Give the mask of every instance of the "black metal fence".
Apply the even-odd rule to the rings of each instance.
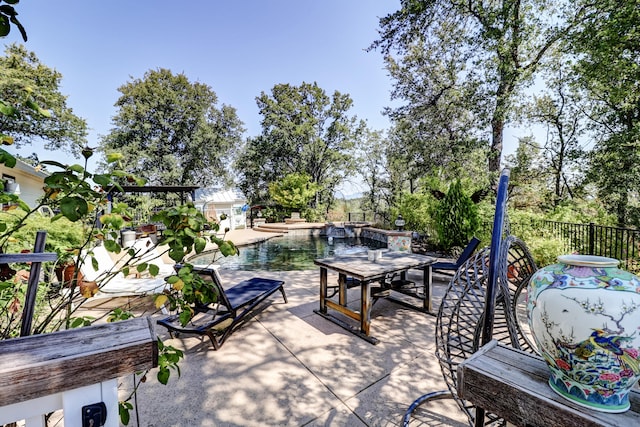
[[[543,220],[538,220],[526,225],[538,230],[545,235],[557,238],[564,244],[564,252],[569,253],[575,252],[582,254],[603,256],[618,259],[624,264],[624,268],[629,268],[631,263],[639,263],[640,249],[640,230],[598,225],[593,223],[585,224],[568,223]],[[511,224],[512,232],[525,224]]]

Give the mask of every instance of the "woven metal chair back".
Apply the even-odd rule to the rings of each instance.
[[[479,349],[485,310],[485,295],[488,279],[490,248],[486,247],[478,252],[459,269],[451,280],[441,303],[436,320],[436,356],[440,363],[443,376],[449,390],[460,407],[468,416],[470,425],[474,425],[474,407],[469,403],[457,397],[456,385],[457,381],[456,371],[458,366]],[[509,235],[501,245],[500,263],[493,329],[493,338],[507,345],[526,350],[531,350],[530,342],[525,336],[525,332],[517,322],[519,305],[517,303],[531,276],[536,270],[536,266],[525,244],[521,240]],[[486,414],[487,423],[501,422],[498,418],[490,414]]]

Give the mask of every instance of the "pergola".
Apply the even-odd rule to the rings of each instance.
[[[195,201],[195,190],[199,189],[199,186],[177,185],[152,185],[148,186],[122,186],[123,193],[175,193],[180,195],[181,204],[185,202],[184,197],[185,193],[190,195],[192,201]],[[119,192],[115,188],[112,192]]]

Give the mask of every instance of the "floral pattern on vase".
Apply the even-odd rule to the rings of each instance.
[[[640,280],[634,275],[617,267],[618,261],[614,259],[594,256],[566,255],[558,258],[559,263],[542,268],[533,275],[529,285],[527,306],[529,323],[534,340],[551,371],[549,382],[552,389],[562,396],[582,406],[605,412],[623,412],[629,409],[628,393],[640,376]]]

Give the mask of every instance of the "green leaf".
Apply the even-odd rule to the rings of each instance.
[[[75,172],[80,173],[84,173],[85,170],[84,169],[81,165],[77,164],[74,164],[70,166],[69,165],[68,169]]]
[[[0,149],[0,164],[3,164],[8,167],[11,168],[15,167],[16,163],[17,162],[15,157],[3,149]]]
[[[134,408],[133,407],[129,402],[119,402],[119,415],[121,423],[127,426],[130,420],[130,410]]]
[[[165,386],[168,382],[170,375],[169,369],[167,368],[160,368],[158,372],[157,377],[158,381]]]
[[[109,175],[99,174],[95,174],[93,177],[93,181],[97,184],[103,187],[108,187],[111,183],[111,179]]]
[[[65,169],[66,167],[65,165],[59,162],[51,160],[44,160],[40,162],[40,163],[44,165],[50,165],[58,167],[62,169]]]
[[[106,159],[108,163],[112,163],[123,159],[124,157],[122,153],[109,153],[108,155],[107,153]]]
[[[88,206],[87,202],[83,198],[76,196],[72,197],[63,197],[60,201],[60,212],[68,219],[73,222],[77,221],[83,217],[88,213]]]
[[[229,241],[226,241],[220,245],[219,248],[220,251],[225,257],[238,254],[238,250],[233,243]]]
[[[182,326],[186,326],[189,322],[191,319],[191,312],[184,310],[179,315],[179,319]]]
[[[195,239],[194,248],[195,248],[195,252],[199,254],[200,253],[205,249],[206,245],[206,241],[204,238],[200,237],[199,237]]]
[[[0,113],[8,116],[12,116],[16,114],[18,111],[14,106],[6,104],[5,102],[0,100]]]
[[[107,250],[107,251],[112,252],[118,254],[121,250],[121,246],[114,240],[104,240],[104,245]]]
[[[10,27],[9,18],[3,15],[0,15],[0,37],[4,37],[7,36],[10,32]]]
[[[150,264],[149,263],[148,268],[150,275],[155,277],[156,276],[159,274],[159,266],[154,264]]]
[[[144,262],[139,264],[136,267],[136,269],[138,273],[141,273],[147,270],[148,264]]]

